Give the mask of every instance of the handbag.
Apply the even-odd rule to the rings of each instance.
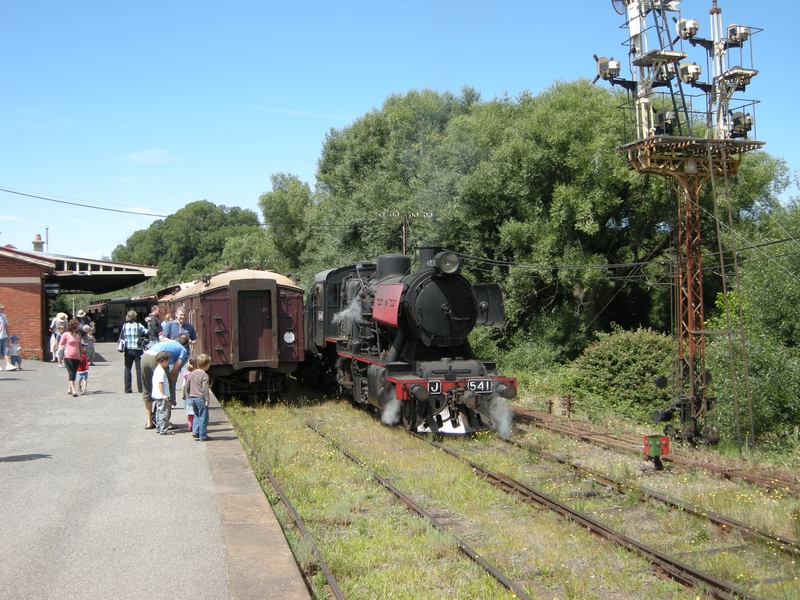
[[[125,351],[126,347],[126,343],[124,333],[124,324],[120,331],[120,337],[118,341],[117,347],[117,351],[121,353]]]

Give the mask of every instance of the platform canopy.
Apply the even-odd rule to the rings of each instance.
[[[143,282],[157,275],[158,271],[157,267],[129,264],[56,255],[47,255],[55,260],[55,272],[46,279],[45,284],[58,284],[59,293],[88,293],[100,295],[123,289]]]
[[[41,252],[26,252],[7,246],[0,248],[0,254],[28,262],[34,262],[42,266],[49,267],[53,270],[43,279],[44,288],[50,294],[71,293],[69,294],[86,293],[99,295],[114,292],[143,282],[157,275],[158,267],[129,264],[52,254]]]

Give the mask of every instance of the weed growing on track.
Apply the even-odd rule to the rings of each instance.
[[[301,514],[348,598],[505,598],[514,596],[459,553],[451,535],[438,532],[393,499],[370,475],[369,469],[390,477],[393,484],[411,496],[442,523],[513,580],[520,582],[534,598],[647,600],[697,598],[697,594],[651,575],[649,565],[642,559],[596,538],[552,513],[532,507],[478,479],[469,466],[407,435],[401,428],[385,428],[345,402],[331,401],[302,406],[279,404],[251,411],[235,406],[227,407],[233,418],[242,423]],[[319,423],[325,432],[370,465],[368,470],[357,467],[305,425],[308,419]],[[473,442],[457,438],[453,443],[485,445],[487,457],[497,455],[495,435],[486,433],[475,437]],[[317,573],[312,575],[317,595],[324,598],[324,584]],[[526,463],[526,452],[510,452],[506,453]],[[305,565],[311,564],[301,546],[296,551]],[[275,505],[283,524],[286,514]],[[288,533],[294,544],[297,535]]]
[[[283,403],[253,410],[231,403],[226,408],[233,419],[240,423],[305,522],[347,598],[508,598],[515,597],[461,554],[451,535],[439,532],[422,519],[412,514],[374,481],[368,470],[358,467],[306,426],[306,420],[313,416],[314,404],[299,407]],[[285,510],[265,480],[263,485],[303,569],[311,575],[316,597],[326,598],[324,577],[317,573],[307,544],[299,539]]]

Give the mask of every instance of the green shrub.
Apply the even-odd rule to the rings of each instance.
[[[600,333],[598,340],[586,348],[582,356],[575,360],[566,378],[566,385],[576,399],[574,406],[576,410],[587,414],[612,412],[619,416],[641,422],[651,422],[654,409],[667,407],[671,400],[669,390],[659,390],[655,384],[656,376],[669,374],[675,351],[675,344],[669,337],[648,329],[638,329],[634,331],[615,330],[611,334]]]

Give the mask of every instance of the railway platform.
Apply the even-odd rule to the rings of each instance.
[[[217,402],[212,401],[208,442],[197,442],[186,430],[186,420],[180,400],[172,416],[176,435],[160,435],[144,428],[145,416],[140,393],[123,394],[123,359],[112,343],[97,344],[98,359],[89,372],[89,392],[76,398],[67,394],[67,373],[55,363],[26,360],[21,371],[0,371],[0,598],[42,599],[115,598],[138,599],[309,599],[309,594],[278,522],[257,481],[232,426]]]

